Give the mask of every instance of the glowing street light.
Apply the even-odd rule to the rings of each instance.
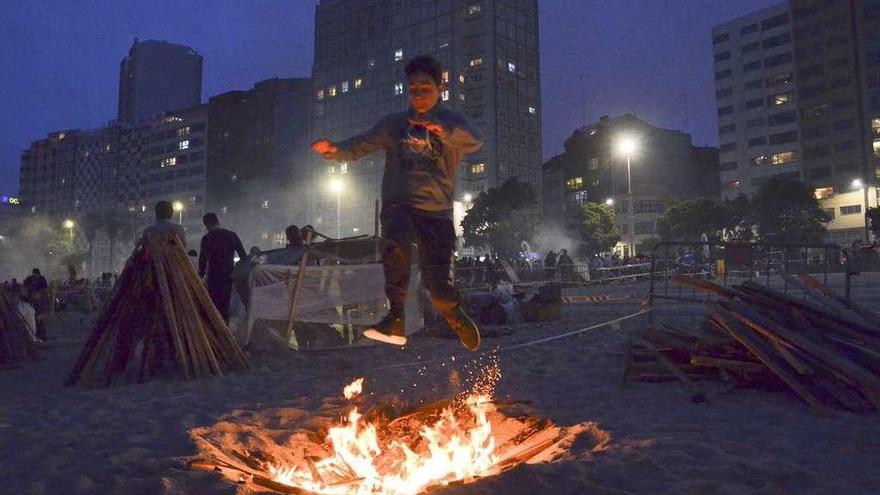
[[[464,203],[469,204],[473,201],[473,197],[472,194],[468,193],[465,193],[462,198]]]
[[[329,190],[336,195],[337,208],[336,215],[336,237],[337,239],[341,238],[341,195],[345,188],[343,180],[336,178],[332,178],[328,184]]]
[[[858,190],[862,189],[863,185],[864,185],[861,179],[856,179],[852,181],[851,185],[853,189]]]
[[[638,152],[638,142],[632,135],[625,135],[618,138],[616,145],[618,154],[626,157],[627,163],[627,181],[628,211],[630,239],[630,256],[635,256],[635,250],[634,216],[631,177],[631,162],[632,156]]]
[[[851,185],[852,189],[857,190],[862,190],[864,193],[863,204],[863,208],[865,227],[865,241],[870,243],[870,232],[868,216],[869,200],[869,196],[868,189],[862,180],[857,178],[852,181]]]
[[[614,199],[612,198],[608,198],[605,200],[605,204],[608,206],[613,206],[614,202]]]
[[[65,219],[62,223],[63,228],[68,229],[66,230],[71,230],[75,227],[75,223],[74,220],[70,219]]]
[[[183,222],[182,220],[183,214],[183,212],[185,208],[183,203],[179,201],[175,201],[172,205],[174,211],[179,213],[179,222],[182,226]]]

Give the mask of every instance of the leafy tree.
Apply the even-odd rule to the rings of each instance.
[[[642,254],[650,254],[653,250],[662,240],[658,237],[650,237],[644,239],[636,245],[636,252]]]
[[[831,217],[822,209],[810,186],[797,180],[778,177],[770,178],[761,184],[750,203],[751,216],[755,226],[755,230],[762,241],[781,244],[821,242]]]
[[[672,204],[668,209],[657,221],[657,231],[663,241],[698,241],[704,232],[710,239],[717,238],[725,223],[725,207],[708,198],[697,198],[678,201]]]
[[[731,200],[725,200],[721,205],[721,216],[719,219],[723,239],[729,241],[735,240],[740,241],[750,241],[755,235],[754,221],[752,215],[751,206],[748,196],[741,194]]]
[[[873,234],[875,239],[880,239],[880,207],[868,208],[866,215],[870,223],[870,229]]]
[[[532,242],[541,219],[538,207],[537,196],[531,185],[510,178],[499,187],[480,193],[461,223],[465,242],[470,246],[487,248],[502,255],[515,256],[521,249],[522,241]]]
[[[581,242],[579,248],[582,255],[586,256],[609,251],[621,239],[621,235],[614,221],[614,211],[608,206],[603,204],[587,202],[574,211],[571,224]]]

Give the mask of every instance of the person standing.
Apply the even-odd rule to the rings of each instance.
[[[36,337],[42,340],[48,340],[46,322],[48,317],[49,305],[48,283],[38,268],[34,268],[31,275],[26,278],[23,283],[23,287],[27,295],[27,300],[33,307],[35,311],[36,329]]]
[[[201,239],[198,268],[199,276],[206,280],[207,289],[214,304],[224,321],[228,322],[230,301],[233,282],[234,257],[237,252],[240,259],[246,259],[247,255],[237,234],[229,230],[221,228],[219,220],[215,213],[206,213],[203,217],[203,223],[208,231]]]
[[[544,271],[546,280],[552,280],[555,274],[557,261],[557,254],[552,250],[550,250],[545,257],[544,262]]]
[[[382,235],[385,240],[383,259],[386,284],[385,291],[390,304],[390,311],[382,320],[365,331],[364,337],[394,345],[405,345],[404,307],[410,275],[410,262],[413,242],[418,243],[419,263],[432,303],[467,349],[476,350],[480,343],[479,330],[462,308],[459,295],[452,283],[450,270],[455,244],[455,236],[452,219],[455,174],[463,157],[480,149],[482,142],[465,118],[438,103],[445,88],[442,65],[431,56],[418,56],[405,66],[410,105],[407,111],[386,116],[364,134],[339,143],[320,138],[311,145],[315,152],[330,160],[352,162],[376,152],[385,151],[385,162],[382,185]]]
[[[156,222],[143,230],[143,242],[146,244],[148,236],[170,232],[174,232],[181,242],[183,247],[186,248],[186,237],[184,229],[181,225],[171,222],[171,219],[174,213],[173,205],[167,201],[159,201],[155,206],[155,212]]]

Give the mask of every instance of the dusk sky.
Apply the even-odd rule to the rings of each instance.
[[[55,130],[97,127],[115,118],[119,64],[135,38],[165,40],[194,47],[204,58],[203,101],[226,90],[250,88],[254,82],[271,77],[308,77],[312,63],[315,0],[40,0],[18,1],[0,1],[0,85],[2,120],[0,136],[0,194],[17,192],[20,153],[32,142]],[[717,144],[710,30],[712,26],[779,1],[775,0],[539,0],[541,12],[541,37],[544,149],[545,159],[561,152],[563,142],[576,127],[604,116],[631,112],[657,125],[692,132],[696,144]]]

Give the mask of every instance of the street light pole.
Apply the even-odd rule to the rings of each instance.
[[[341,190],[337,190],[336,197],[337,201],[336,222],[336,238],[339,239],[341,238]]]
[[[629,212],[628,216],[629,220],[630,242],[630,257],[635,257],[635,243],[634,220],[634,212],[631,177],[631,155],[627,154],[627,172],[628,194],[628,204]]]

